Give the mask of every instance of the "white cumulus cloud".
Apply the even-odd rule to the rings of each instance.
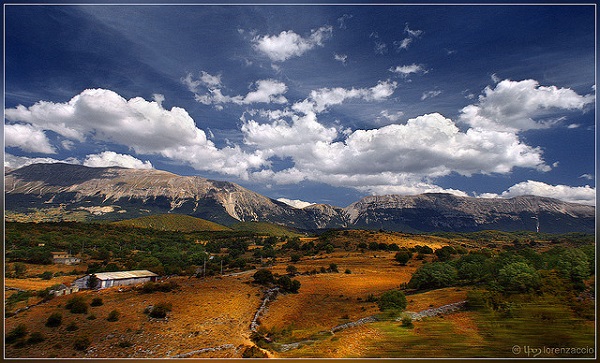
[[[377,85],[369,88],[344,88],[340,87],[332,88],[323,88],[311,91],[308,98],[300,102],[295,103],[292,107],[293,110],[307,114],[311,112],[319,113],[325,111],[328,107],[341,104],[348,99],[361,99],[367,101],[381,101],[391,96],[397,87],[397,82],[392,82],[388,81],[379,81]]]
[[[111,167],[115,166],[133,169],[154,169],[150,161],[142,161],[130,155],[120,154],[110,151],[105,151],[98,154],[93,154],[87,155],[83,163],[84,166],[93,167]]]
[[[481,195],[481,197],[493,198],[495,197],[510,198],[518,196],[529,195],[548,197],[570,202],[595,206],[596,196],[595,188],[588,186],[590,185],[575,187],[564,185],[552,185],[537,181],[527,180],[527,181],[516,184],[512,186],[506,191],[502,192],[500,195],[491,193]]]
[[[403,77],[407,77],[411,74],[422,73],[427,73],[427,70],[422,67],[424,66],[416,64],[411,64],[413,65],[406,65],[393,67],[389,69],[392,72],[398,74]]]
[[[137,154],[156,154],[180,162],[186,163],[199,170],[217,170],[224,174],[246,177],[250,169],[262,166],[265,162],[260,153],[247,154],[237,146],[226,147],[221,149],[217,148],[212,141],[208,140],[204,131],[198,128],[189,114],[182,108],[174,107],[170,110],[164,109],[160,103],[148,101],[138,97],[127,100],[113,91],[102,89],[87,89],[64,104],[41,101],[29,107],[21,106],[5,110],[6,119],[10,121],[28,123],[39,129],[54,131],[65,138],[82,142],[88,139],[127,146]]]
[[[588,105],[594,102],[594,95],[581,96],[571,89],[552,86],[540,86],[537,81],[529,79],[521,81],[503,80],[496,84],[495,88],[487,87],[479,97],[478,103],[466,107],[461,110],[460,120],[473,127],[491,130],[497,130],[514,132],[551,127],[557,123],[557,119],[547,117],[559,110],[583,110]]]
[[[297,57],[318,46],[324,46],[323,42],[332,35],[333,28],[330,26],[324,26],[312,31],[308,37],[303,37],[297,34],[293,30],[283,31],[277,35],[271,35],[257,36],[252,40],[254,48],[268,57],[273,61],[278,62],[283,62],[293,57]]]
[[[287,93],[288,88],[285,83],[270,79],[256,81],[253,85],[253,90],[249,91],[245,96],[239,95],[233,96],[223,95],[221,88],[216,88],[208,84],[208,93],[202,94],[195,94],[195,99],[199,102],[208,105],[214,104],[218,105],[220,104],[231,103],[239,105],[246,105],[254,103],[269,103],[282,104],[287,103],[287,99],[283,94]]]
[[[34,126],[27,124],[9,124],[4,126],[5,144],[6,147],[14,147],[19,148],[24,151],[48,154],[53,154],[57,152],[51,144],[44,131]]]
[[[62,163],[75,164],[80,165],[81,163],[78,159],[74,158],[68,158],[64,160],[60,160],[52,158],[47,157],[41,158],[33,158],[21,156],[16,156],[5,152],[4,161],[4,166],[12,169],[16,169],[33,164],[43,163],[45,164]]]

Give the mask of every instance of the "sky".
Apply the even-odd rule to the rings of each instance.
[[[15,168],[37,162],[66,162],[95,167],[114,166],[166,170],[174,173],[230,181],[267,196],[301,207],[314,202],[344,207],[366,195],[441,193],[486,198],[532,194],[595,206],[595,5],[345,5],[187,5],[165,6],[135,5],[5,5],[5,101],[4,116],[5,167]]]

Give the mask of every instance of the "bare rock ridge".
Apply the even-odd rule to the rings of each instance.
[[[488,229],[507,230],[536,230],[537,220],[542,232],[560,233],[565,232],[595,232],[595,207],[563,202],[555,199],[532,196],[525,196],[508,199],[487,199],[455,196],[447,194],[426,194],[411,196],[388,195],[366,197],[345,208],[318,204],[299,209],[269,198],[230,182],[216,181],[194,176],[180,176],[164,171],[117,168],[92,168],[78,165],[58,164],[34,164],[19,169],[5,170],[5,189],[6,211],[25,214],[49,208],[60,208],[66,213],[81,211],[89,212],[88,219],[120,220],[158,213],[174,213],[190,215],[227,225],[240,221],[264,221],[309,230],[328,228],[353,228],[382,229],[411,232],[448,231],[474,231]]]

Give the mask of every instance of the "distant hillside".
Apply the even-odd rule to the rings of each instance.
[[[463,197],[448,194],[434,193],[409,196],[397,195],[368,196],[344,208],[321,204],[298,209],[229,182],[211,180],[195,176],[181,176],[158,170],[145,170],[118,168],[91,168],[79,165],[61,164],[34,164],[18,169],[7,171],[5,175],[5,221],[97,221],[101,220],[116,221],[161,214],[188,215],[228,226],[241,222],[266,222],[271,224],[240,224],[235,228],[271,234],[290,235],[293,231],[282,229],[281,225],[297,230],[312,231],[335,228],[351,228],[408,232],[472,232],[486,230],[513,231],[539,231],[544,233],[595,232],[595,207],[536,196],[521,196],[508,199]]]
[[[206,220],[185,215],[175,214],[160,214],[158,215],[146,216],[133,219],[116,222],[113,222],[114,225],[123,226],[130,226],[142,228],[149,228],[158,230],[187,232],[204,231],[220,231],[231,230],[231,229],[216,223],[212,222]]]
[[[266,222],[240,222],[232,225],[231,227],[233,230],[244,231],[249,231],[260,234],[266,234],[274,236],[288,236],[292,237],[297,236],[299,237],[303,235],[287,227],[274,224]]]

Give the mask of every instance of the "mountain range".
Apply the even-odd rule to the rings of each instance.
[[[521,196],[508,199],[463,197],[440,193],[405,196],[396,195],[368,196],[344,208],[323,204],[316,204],[300,209],[259,194],[234,183],[211,180],[196,176],[182,176],[154,169],[129,169],[117,167],[94,168],[78,165],[57,163],[53,164],[35,164],[12,170],[5,169],[5,207],[8,220],[11,213],[25,215],[59,209],[61,218],[77,212],[88,220],[120,220],[154,214],[173,213],[188,215],[205,219],[228,226],[241,221],[258,221],[274,223],[302,230],[314,230],[330,228],[347,228],[380,229],[409,232],[453,231],[464,232],[491,229],[507,231],[526,230],[553,233],[576,232],[595,233],[595,207],[535,196]]]

